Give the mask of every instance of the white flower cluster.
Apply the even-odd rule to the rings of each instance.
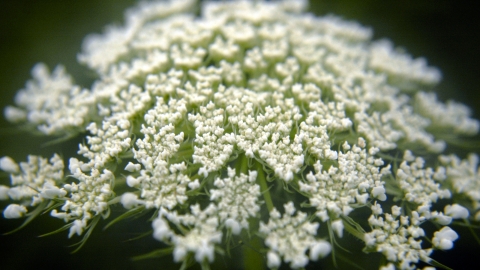
[[[62,197],[66,194],[64,190],[61,190],[56,187],[63,179],[63,172],[64,166],[63,161],[56,153],[50,160],[37,156],[32,155],[28,157],[28,162],[21,162],[17,165],[10,157],[3,157],[0,161],[0,169],[10,173],[11,177],[11,184],[13,187],[9,188],[7,193],[10,198],[14,200],[33,199],[30,205],[34,206],[43,201],[43,199],[51,199],[55,197]]]
[[[379,167],[383,165],[383,161],[372,157],[367,154],[365,142],[364,138],[359,138],[358,145],[351,146],[346,142],[342,145],[345,153],[339,152],[337,161],[338,165],[332,165],[325,171],[319,160],[314,164],[315,174],[312,172],[306,175],[306,181],[299,182],[300,191],[304,192],[309,198],[309,203],[317,209],[316,214],[323,221],[338,219],[342,215],[347,216],[357,207],[363,206],[371,199],[386,200],[384,183],[381,179],[383,174],[389,174],[389,167],[384,167],[380,172]],[[371,147],[368,154],[373,155],[379,150]]]
[[[452,193],[464,196],[470,201],[473,211],[476,211],[475,220],[480,221],[480,173],[479,160],[478,155],[474,154],[469,155],[467,159],[462,160],[453,154],[448,156],[440,156],[438,160],[446,167],[441,167],[445,181],[452,187]]]
[[[417,112],[431,121],[430,128],[438,130],[441,132],[449,133],[453,130],[454,134],[465,135],[474,135],[478,133],[480,126],[478,121],[470,118],[471,112],[469,108],[462,104],[453,101],[449,101],[445,104],[438,101],[434,93],[419,92],[415,96],[415,101],[414,105]]]
[[[111,67],[118,65],[118,59],[131,53],[131,44],[133,48],[163,48],[168,47],[168,43],[162,46],[162,41],[168,38],[166,35],[163,39],[156,40],[154,36],[147,37],[148,30],[155,30],[153,29],[146,29],[145,33],[140,31],[149,21],[153,21],[168,17],[174,14],[178,14],[186,11],[192,8],[194,2],[190,0],[182,0],[180,1],[173,1],[165,2],[161,1],[151,2],[144,2],[126,12],[125,27],[109,27],[104,35],[92,35],[86,38],[83,45],[84,51],[79,56],[79,61],[84,63],[101,74],[108,72]],[[140,64],[138,68],[143,68]],[[137,40],[137,33],[139,38]]]
[[[157,240],[171,242],[175,247],[173,254],[174,260],[178,262],[183,261],[189,253],[195,253],[195,260],[201,263],[207,260],[211,263],[214,259],[214,246],[221,242],[223,234],[218,228],[219,224],[219,219],[216,215],[216,207],[212,204],[202,211],[199,204],[195,204],[190,207],[192,213],[188,215],[178,215],[174,212],[164,214],[167,219],[163,218],[162,214],[153,222],[154,236]],[[187,226],[191,228],[185,235],[177,235],[168,225],[167,220],[178,226]]]
[[[291,268],[298,268],[305,267],[310,260],[314,261],[329,254],[331,250],[331,245],[327,241],[315,238],[320,224],[316,222],[310,222],[307,214],[298,210],[294,217],[296,210],[292,201],[284,205],[285,211],[283,218],[276,208],[270,212],[270,218],[267,224],[260,223],[259,233],[265,236],[265,243],[269,250],[267,254],[267,265],[271,268],[278,268],[282,261],[282,257],[284,262],[289,263]],[[307,250],[309,250],[309,256],[306,255]]]
[[[179,123],[185,118],[186,108],[185,101],[181,100],[171,99],[168,104],[164,104],[164,100],[159,97],[154,107],[147,112],[144,117],[145,122],[140,131],[144,137],[143,139],[138,139],[136,143],[138,149],[133,149],[134,157],[143,165],[145,169],[151,171],[158,167],[165,167],[164,163],[174,156],[179,149],[181,143],[184,139],[184,132],[176,134],[174,125]],[[128,170],[132,172],[132,169],[126,169]]]
[[[402,208],[393,205],[391,214],[384,214],[380,205],[375,204],[371,207],[373,215],[367,220],[372,228],[372,231],[364,235],[367,251],[371,250],[382,253],[388,261],[393,263],[400,269],[415,269],[415,263],[420,261],[429,262],[432,249],[422,249],[422,241],[417,239],[425,236],[425,232],[420,226],[422,221],[417,212],[412,212],[410,216],[402,215]]]
[[[52,216],[68,221],[74,220],[74,225],[70,230],[70,237],[75,230],[80,236],[87,225],[87,224],[94,216],[102,214],[105,216],[109,216],[108,200],[113,196],[112,188],[114,181],[114,174],[109,170],[105,169],[101,171],[97,169],[92,169],[89,174],[83,173],[79,167],[79,163],[70,159],[70,170],[73,177],[78,180],[78,183],[72,182],[63,186],[71,195],[66,199],[64,204],[61,208],[62,212],[58,212],[55,208],[51,213]]]
[[[15,97],[15,102],[18,107],[10,106],[6,107],[5,112],[5,116],[9,121],[19,123],[27,122],[36,127],[41,132],[47,135],[71,135],[82,131],[85,127],[94,117],[94,108],[95,100],[90,91],[73,84],[70,75],[66,74],[65,70],[63,66],[57,66],[51,75],[46,65],[42,64],[37,64],[32,70],[32,75],[34,79],[28,82],[25,89],[20,90]]]
[[[10,200],[20,201],[21,205],[15,204],[10,204],[4,212],[4,218],[19,218],[27,212],[26,206],[36,206],[46,200],[58,198],[63,198],[68,192],[63,188],[59,188],[63,181],[63,176],[64,164],[61,157],[56,154],[50,160],[37,156],[30,155],[27,162],[21,162],[18,164],[11,158],[7,156],[0,158],[0,169],[10,174],[11,188],[0,184],[0,200]]]
[[[417,206],[416,210],[427,218],[430,218],[430,207],[440,199],[447,199],[451,197],[451,192],[447,189],[441,189],[439,181],[443,179],[442,169],[438,168],[436,172],[430,167],[424,169],[425,160],[420,157],[414,157],[410,151],[405,151],[403,160],[396,172],[396,182],[399,186],[404,196],[402,199],[408,202],[413,203]]]
[[[192,181],[188,176],[183,173],[187,168],[184,162],[179,164],[172,164],[168,168],[166,164],[159,164],[151,170],[141,170],[139,177],[128,176],[127,180],[127,184],[131,187],[140,189],[140,194],[141,200],[135,199],[135,203],[131,202],[128,204],[144,204],[146,208],[159,208],[163,207],[169,209],[173,209],[178,204],[182,204],[186,202],[188,198],[186,194],[187,187],[194,189],[198,186],[198,181]],[[128,168],[134,166],[131,162],[127,167]],[[132,207],[126,207],[127,209]]]
[[[215,180],[214,185],[217,189],[210,190],[210,200],[217,202],[217,209],[221,222],[225,221],[226,227],[230,229],[233,234],[239,234],[242,229],[249,229],[248,217],[255,217],[260,210],[260,206],[258,203],[258,197],[261,195],[260,190],[260,186],[255,183],[257,178],[257,171],[250,171],[248,176],[244,174],[240,174],[240,176],[235,177],[235,170],[228,167],[228,178],[223,179],[219,178]]]
[[[395,50],[392,43],[387,40],[381,40],[373,44],[370,49],[371,56],[369,64],[372,68],[386,73],[390,82],[404,90],[416,90],[416,83],[427,84],[435,84],[439,82],[441,78],[441,73],[435,68],[428,67],[425,58],[413,59],[407,55]]]
[[[215,245],[221,243],[223,234],[222,229],[226,227],[232,234],[238,235],[242,229],[249,229],[248,218],[257,216],[260,209],[257,201],[260,194],[260,187],[255,183],[257,175],[256,171],[250,171],[248,176],[244,174],[235,177],[236,170],[228,167],[228,178],[221,179],[221,178],[216,179],[214,184],[217,189],[210,190],[211,193],[210,198],[212,202],[202,211],[199,204],[192,205],[190,208],[191,213],[183,214],[179,214],[175,211],[169,211],[160,207],[159,217],[153,221],[154,237],[158,240],[170,243],[174,246],[173,256],[175,261],[183,261],[189,253],[194,253],[196,261],[200,263],[207,261],[211,263],[214,259],[214,255]],[[172,224],[179,228],[182,234],[177,234],[169,225]],[[190,230],[180,229],[186,227],[191,228]]]
[[[65,184],[64,188],[70,193],[69,197],[61,208],[62,212],[53,211],[51,215],[66,221],[74,220],[74,225],[69,232],[76,230],[79,236],[93,217],[98,215],[109,216],[108,202],[115,195],[113,191],[115,175],[109,167],[114,161],[131,148],[132,141],[130,132],[132,128],[132,121],[140,113],[144,113],[150,104],[151,99],[147,92],[139,87],[132,84],[126,89],[111,94],[107,103],[108,108],[99,103],[99,114],[104,117],[100,126],[95,122],[90,123],[86,128],[92,135],[86,137],[87,145],[80,144],[78,154],[83,156],[87,161],[83,161],[76,158],[69,158],[69,170],[78,183]]]
[[[189,114],[189,121],[193,123],[196,135],[195,142],[198,146],[194,146],[194,152],[192,156],[194,163],[199,163],[203,165],[199,170],[199,174],[207,177],[210,172],[217,171],[225,165],[229,159],[234,149],[235,137],[234,133],[225,134],[224,125],[225,127],[224,113],[224,109],[215,109],[215,105],[212,101],[205,106],[200,107],[200,114]]]
[[[16,107],[7,107],[4,114],[11,122],[28,123],[48,135],[60,136],[87,133],[77,155],[69,159],[69,171],[74,180],[64,184],[63,161],[56,155],[48,162],[40,157],[30,157],[28,163],[17,164],[8,157],[0,158],[0,168],[11,175],[12,187],[0,186],[0,199],[31,200],[32,207],[47,200],[64,201],[51,215],[69,222],[69,236],[82,235],[96,219],[109,216],[111,204],[120,203],[132,213],[154,210],[153,236],[171,247],[175,262],[188,262],[192,256],[202,265],[214,262],[215,258],[233,238],[249,241],[260,236],[269,250],[265,252],[268,268],[279,268],[283,262],[296,269],[329,254],[333,246],[320,235],[319,222],[328,222],[332,245],[341,240],[344,230],[365,242],[367,251],[381,252],[390,263],[383,268],[414,269],[419,259],[428,262],[432,249],[424,249],[418,239],[426,235],[419,224],[430,220],[445,227],[454,219],[469,219],[471,210],[477,212],[475,219],[480,221],[480,173],[476,154],[463,161],[455,155],[441,156],[437,170],[425,166],[427,159],[443,152],[449,140],[478,133],[479,125],[465,106],[454,102],[441,103],[430,90],[441,78],[440,71],[428,65],[423,58],[415,59],[386,41],[371,41],[372,31],[354,22],[348,22],[334,16],[317,17],[302,13],[308,1],[202,1],[200,16],[194,16],[195,0],[143,2],[127,12],[125,25],[109,27],[103,34],[86,37],[79,61],[98,73],[98,78],[88,91],[76,86],[61,66],[51,74],[42,63],[33,69],[33,79],[16,97]],[[433,249],[450,249],[457,237],[452,229],[446,227],[434,234]],[[373,230],[366,234],[359,224],[367,224],[352,210],[372,204],[374,213],[368,221]],[[9,205],[3,212],[8,219],[27,215],[27,203]],[[456,199],[456,195],[469,200],[470,206],[454,201],[441,212],[432,210],[438,199]],[[402,200],[403,211],[395,205],[391,214],[382,215],[381,203],[391,198]],[[404,153],[403,162],[397,165],[394,155]],[[283,217],[277,209],[278,204],[286,207]]]

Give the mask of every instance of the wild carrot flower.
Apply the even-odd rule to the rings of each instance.
[[[167,246],[162,252],[172,254],[173,260],[187,266],[194,260],[206,269],[221,256],[227,256],[241,242],[258,250],[266,260],[260,266],[301,268],[330,254],[335,262],[339,245],[347,233],[361,240],[365,252],[380,252],[385,260],[382,269],[414,269],[420,261],[439,266],[430,256],[434,251],[451,249],[459,235],[449,226],[456,218],[468,223],[480,221],[480,174],[476,153],[465,159],[443,152],[449,143],[445,138],[477,135],[480,122],[471,118],[469,109],[460,103],[439,101],[431,90],[441,79],[441,73],[422,58],[414,59],[385,40],[372,41],[372,29],[332,16],[318,17],[304,12],[307,1],[202,2],[200,16],[194,15],[196,4],[193,0],[143,2],[126,12],[125,25],[109,27],[103,34],[87,36],[77,60],[96,72],[98,79],[88,88],[74,84],[73,79],[61,65],[51,71],[42,63],[32,69],[32,78],[16,96],[14,105],[5,108],[5,116],[9,121],[22,124],[50,136],[85,136],[76,155],[65,160],[56,153],[51,159],[30,155],[27,162],[17,162],[7,156],[0,159],[0,169],[10,175],[10,185],[0,185],[0,200],[15,200],[3,212],[5,219],[39,215],[44,210],[67,223],[68,237],[89,235],[100,219],[108,219],[111,208],[118,203],[126,209],[119,219],[150,212],[154,238]],[[387,206],[392,213],[382,213]]]

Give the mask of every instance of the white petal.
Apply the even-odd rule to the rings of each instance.
[[[454,219],[465,219],[469,217],[469,210],[464,207],[457,204],[452,204],[454,205],[447,205],[444,210],[446,215],[450,216]]]
[[[331,251],[331,244],[325,241],[320,241],[316,243],[310,248],[310,259],[314,261],[315,261],[328,255]]]
[[[26,210],[25,206],[16,204],[11,204],[7,206],[7,207],[3,212],[4,217],[7,219],[15,219],[23,217],[27,212],[27,208]]]
[[[267,266],[270,268],[277,268],[279,267],[281,263],[281,259],[280,258],[275,252],[269,251],[267,254]]]
[[[19,171],[19,167],[15,161],[11,158],[7,156],[3,156],[5,157],[0,158],[0,170],[2,170],[8,173],[12,173],[12,174],[20,172]]]

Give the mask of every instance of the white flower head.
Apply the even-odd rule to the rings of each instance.
[[[234,234],[240,233],[241,229],[248,229],[249,227],[248,218],[256,216],[260,210],[260,207],[258,203],[258,198],[260,195],[260,186],[256,184],[257,172],[253,171],[250,171],[248,176],[244,174],[240,174],[240,176],[235,176],[235,170],[231,168],[228,168],[228,178],[218,179],[215,180],[214,185],[218,188],[210,190],[210,200],[215,201],[217,206],[220,222],[225,221],[226,226],[230,228]]]
[[[338,156],[338,166],[330,166],[329,171],[324,170],[320,160],[314,165],[315,173],[311,172],[306,176],[306,182],[299,182],[300,190],[308,194],[311,205],[317,208],[317,215],[324,221],[328,220],[331,216],[335,219],[342,215],[348,216],[353,209],[353,206],[366,204],[368,199],[375,198],[381,201],[386,200],[385,189],[381,180],[382,176],[388,173],[389,167],[379,169],[383,164],[382,159],[375,159],[369,156],[366,149],[366,141],[360,138],[358,144],[352,147],[347,143],[343,143],[344,152],[340,152]],[[348,179],[348,184],[343,183]]]
[[[217,209],[212,203],[202,211],[198,204],[190,206],[191,214],[179,215],[176,213],[169,213],[161,209],[160,213],[165,212],[166,220],[161,216],[155,220],[153,225],[155,238],[159,240],[170,240],[174,246],[173,255],[175,262],[183,261],[188,253],[193,253],[197,262],[202,263],[205,261],[213,262],[215,254],[215,245],[221,242],[223,233],[218,230],[219,220],[217,216]],[[189,226],[191,229],[183,234],[176,234],[165,221],[167,220],[178,226]]]
[[[388,261],[394,264],[400,269],[413,269],[415,264],[420,260],[428,262],[432,249],[423,249],[421,245],[422,241],[417,239],[425,236],[425,231],[418,225],[418,213],[412,213],[411,222],[409,216],[400,215],[400,208],[397,206],[392,207],[392,214],[386,213],[382,215],[382,210],[380,205],[374,205],[372,208],[373,214],[368,221],[373,230],[363,235],[367,250],[382,253]],[[394,267],[390,263],[386,269]]]
[[[315,238],[319,225],[318,223],[312,223],[307,220],[307,214],[296,210],[292,202],[290,202],[284,205],[285,211],[283,218],[275,208],[270,212],[270,220],[266,225],[261,221],[259,232],[266,236],[265,243],[269,250],[267,263],[273,267],[278,267],[280,264],[280,257],[285,262],[290,264],[291,268],[300,268],[306,266],[310,260],[316,260],[320,257],[326,256],[330,251],[330,244],[323,240],[319,240]],[[307,250],[310,250],[310,258],[305,254]]]
[[[4,195],[2,196],[8,195],[11,199],[29,202],[31,206],[35,206],[46,199],[61,198],[67,194],[66,190],[57,186],[63,181],[64,171],[64,165],[63,161],[59,155],[55,154],[50,160],[37,156],[30,155],[27,162],[20,162],[18,165],[14,160],[9,157],[3,157],[0,161],[0,169],[10,173],[11,187],[6,188],[2,188]]]

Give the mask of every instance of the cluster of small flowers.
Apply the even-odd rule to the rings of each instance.
[[[25,205],[35,206],[45,201],[57,198],[63,198],[68,192],[63,188],[59,188],[63,182],[64,178],[64,164],[61,157],[56,154],[49,160],[38,156],[29,155],[28,162],[20,162],[18,165],[14,160],[9,157],[2,157],[0,160],[0,170],[4,171],[10,174],[11,183],[11,187],[0,185],[0,200],[12,200],[19,201],[21,204],[10,204],[4,211],[5,218],[19,218],[25,215],[27,212]]]
[[[480,220],[480,173],[476,154],[463,161],[455,156],[441,156],[438,169],[424,168],[424,158],[412,156],[416,151],[434,156],[447,147],[440,137],[452,128],[456,136],[478,134],[479,123],[462,104],[438,102],[434,94],[424,92],[440,81],[439,70],[427,66],[424,59],[413,59],[386,41],[371,42],[372,30],[333,16],[319,17],[302,13],[307,1],[249,2],[203,2],[201,17],[189,13],[194,5],[194,0],[144,2],[127,12],[125,25],[108,28],[104,34],[89,36],[78,59],[99,74],[90,91],[74,85],[60,66],[51,75],[43,64],[34,68],[32,81],[16,97],[16,106],[4,110],[9,121],[28,123],[47,135],[70,135],[88,131],[84,144],[79,145],[78,157],[70,158],[68,167],[75,182],[63,183],[63,160],[55,154],[50,163],[36,156],[20,167],[8,157],[0,158],[0,169],[11,174],[12,187],[0,186],[0,199],[33,199],[31,207],[45,200],[60,199],[64,204],[50,214],[71,223],[69,236],[82,234],[96,216],[107,218],[112,204],[120,202],[126,209],[142,211],[155,208],[154,238],[173,247],[174,261],[185,262],[193,255],[198,263],[211,263],[225,239],[253,233],[259,222],[258,234],[264,239],[268,268],[278,268],[284,262],[296,269],[327,255],[335,247],[319,235],[319,221],[328,223],[330,231],[342,239],[344,228],[365,242],[367,251],[381,252],[390,263],[386,268],[414,269],[419,259],[428,262],[433,249],[450,249],[457,237],[452,229],[445,227],[434,233],[432,249],[423,249],[419,238],[426,236],[420,224],[430,220],[446,227],[455,219],[469,219],[469,211],[477,211],[476,220]],[[368,220],[372,230],[355,232],[349,215],[355,208],[370,206],[374,214]],[[284,192],[281,187],[296,189],[299,193],[288,197],[307,201],[298,212],[291,201],[271,201],[268,178],[273,191]],[[472,206],[446,205],[444,212],[430,211],[437,200],[451,198],[453,193],[468,198]],[[394,206],[391,214],[382,215],[381,204],[388,194],[415,208]],[[3,212],[6,218],[19,218],[27,212],[25,203],[11,205]],[[402,164],[387,164],[389,151],[405,152]],[[275,207],[281,204],[286,208],[283,217]],[[262,214],[269,216],[267,224],[258,221]],[[120,164],[125,170],[116,170]]]
[[[439,159],[441,163],[444,167],[440,167],[442,172],[444,173],[442,178],[451,188],[451,192],[455,195],[459,195],[466,198],[470,203],[472,211],[476,211],[474,219],[480,222],[480,171],[478,154],[470,154],[467,158],[463,160],[452,154],[448,156],[440,156]]]
[[[364,239],[366,246],[364,251],[372,251],[381,252],[390,263],[380,269],[395,269],[396,266],[400,269],[416,269],[415,264],[419,262],[420,260],[427,263],[431,262],[430,255],[434,249],[447,250],[453,248],[453,241],[458,239],[457,233],[447,226],[442,227],[441,229],[435,232],[432,241],[433,247],[426,249],[422,248],[422,241],[417,239],[426,236],[425,231],[421,228],[421,224],[427,220],[416,211],[412,211],[409,215],[405,215],[401,207],[393,206],[390,214],[384,213],[380,205],[374,204],[371,208],[373,213],[368,220],[369,224],[372,228],[372,231],[364,234]],[[466,218],[465,213],[466,209],[458,205],[454,205],[445,207],[445,212],[452,215],[455,218]],[[450,216],[447,223],[440,225],[448,225],[451,220]]]
[[[425,232],[420,226],[421,220],[418,213],[414,211],[410,216],[405,216],[401,214],[401,208],[393,205],[391,214],[386,213],[382,218],[383,211],[380,205],[374,204],[372,208],[373,215],[367,220],[372,228],[371,232],[365,234],[366,251],[373,248],[375,252],[381,252],[387,260],[395,264],[401,269],[415,269],[414,264],[421,260],[427,262],[431,261],[429,257],[432,251],[431,249],[422,249],[421,242],[418,238],[425,236]]]
[[[74,135],[84,129],[87,124],[95,118],[94,112],[95,100],[88,89],[83,89],[77,85],[73,85],[71,76],[67,74],[63,66],[57,66],[51,75],[46,64],[37,64],[32,70],[33,79],[27,83],[26,88],[19,91],[14,99],[17,107],[9,106],[5,108],[5,116],[7,120],[16,123],[28,122],[28,124],[38,128],[39,131],[47,135]]]
[[[260,187],[256,183],[257,173],[251,170],[248,175],[242,174],[235,176],[236,170],[228,167],[228,177],[224,179],[217,178],[214,183],[215,189],[210,190],[210,197],[211,203],[202,211],[199,204],[191,205],[190,208],[191,213],[183,214],[179,214],[175,211],[170,211],[160,207],[159,217],[153,221],[153,225],[154,231],[153,235],[155,239],[169,243],[174,246],[173,256],[176,262],[184,261],[189,252],[195,253],[195,259],[201,263],[205,261],[213,262],[215,245],[221,243],[223,234],[222,229],[226,228],[230,234],[238,235],[243,229],[249,229],[248,218],[256,217],[260,209],[258,202],[258,198],[260,195]],[[171,228],[169,222],[179,228],[186,226],[192,228],[187,232],[183,231],[184,235],[179,235]]]
[[[331,249],[330,243],[324,240],[314,238],[317,234],[319,223],[308,221],[308,215],[300,211],[295,214],[296,210],[292,201],[284,205],[285,211],[283,218],[276,208],[270,212],[270,218],[267,224],[260,222],[259,233],[265,236],[265,244],[269,249],[267,256],[267,265],[271,268],[277,268],[281,265],[281,261],[280,257],[282,257],[284,262],[290,263],[290,267],[295,268],[304,267],[311,260],[315,261],[326,256],[330,253]],[[306,255],[307,250],[309,250],[309,256]]]
[[[455,134],[466,135],[474,135],[478,133],[479,129],[479,121],[467,117],[470,113],[470,109],[464,105],[453,101],[449,101],[445,104],[438,101],[434,93],[419,92],[415,96],[414,106],[417,112],[431,121],[430,128],[436,130],[436,132],[449,133],[454,132]]]
[[[449,199],[451,196],[451,192],[447,189],[441,189],[439,181],[443,178],[442,173],[442,169],[438,168],[436,172],[431,168],[423,169],[425,163],[424,159],[419,157],[415,158],[411,152],[407,150],[404,154],[404,160],[396,171],[396,182],[403,194],[403,200],[418,205],[417,210],[420,214],[425,215],[428,219],[431,206],[439,199]],[[411,165],[407,163],[411,161]]]
[[[382,201],[386,201],[384,183],[381,179],[383,175],[389,173],[390,166],[383,167],[380,172],[379,167],[385,164],[381,159],[376,159],[368,155],[365,149],[366,146],[364,138],[359,138],[358,145],[350,146],[346,141],[343,145],[344,152],[340,152],[338,156],[338,166],[331,165],[326,172],[319,160],[314,164],[315,174],[311,172],[307,174],[305,182],[299,182],[300,190],[306,194],[309,198],[310,204],[317,208],[316,215],[324,222],[331,218],[335,220],[339,218],[343,215],[347,217],[354,208],[366,205],[369,199],[377,199]],[[375,148],[370,148],[369,154],[373,155],[379,150]]]

